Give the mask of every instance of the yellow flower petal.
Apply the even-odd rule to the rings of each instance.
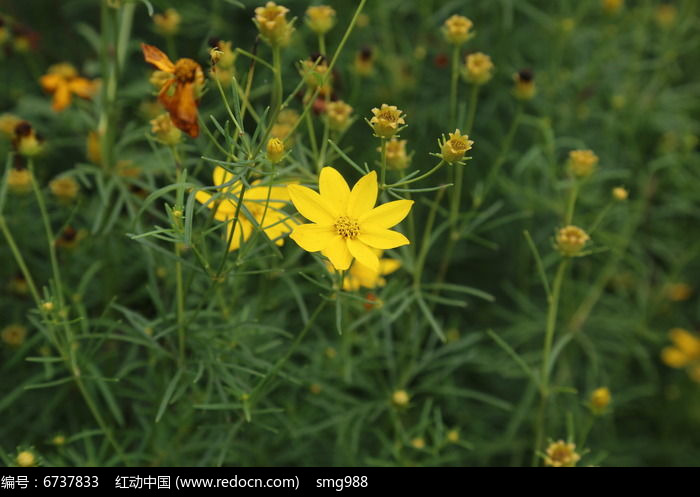
[[[286,213],[275,210],[269,207],[263,218],[263,213],[261,210],[259,217],[258,222],[263,228],[263,230],[270,240],[274,240],[277,245],[282,245],[284,242],[284,236],[293,230],[287,219],[289,217]]]
[[[220,166],[216,166],[212,174],[213,178],[213,184],[217,186],[230,182],[234,177],[234,175],[222,167]],[[240,181],[239,180],[233,184],[223,189],[229,192],[237,192],[241,187]]]
[[[284,207],[289,200],[289,194],[286,186],[253,186],[244,193],[244,203],[249,202],[250,201],[264,209],[265,205],[269,200],[268,209],[271,207],[278,209]]]
[[[321,171],[319,178],[319,183],[320,195],[337,210],[340,215],[343,215],[350,195],[350,189],[347,183],[339,172],[335,169],[331,167],[324,167]]]
[[[381,275],[386,275],[394,272],[401,267],[401,261],[394,259],[380,259],[380,266],[379,271]]]
[[[358,220],[361,225],[366,224],[371,224],[379,228],[390,228],[401,222],[408,214],[414,202],[411,200],[397,200],[383,204],[372,209],[362,216]]]
[[[347,270],[352,262],[353,257],[349,250],[345,239],[337,235],[326,248],[322,250],[322,254],[330,259],[331,262],[336,270]]]
[[[299,185],[288,185],[287,188],[291,199],[300,214],[310,221],[322,225],[330,225],[334,224],[338,216],[338,214],[333,207],[326,202],[319,194],[307,187]]]
[[[376,171],[373,171],[362,177],[354,186],[348,198],[347,215],[352,218],[359,219],[373,208],[377,201],[378,187]]]
[[[230,240],[229,247],[229,251],[237,250],[244,241],[248,240],[252,232],[253,227],[251,223],[242,216],[239,216],[238,220],[235,224],[235,229],[232,239],[231,236],[231,230],[234,223],[232,222],[227,223],[226,240]]]
[[[329,247],[336,237],[342,240],[336,233],[334,229],[330,225],[308,224],[304,224],[296,226],[290,236],[302,249],[311,252],[321,251]],[[329,257],[329,255],[323,254]]]
[[[376,273],[379,271],[379,261],[375,253],[364,243],[360,240],[347,239],[347,246],[350,252],[358,261],[360,263]]]
[[[358,237],[360,241],[371,247],[383,249],[389,249],[398,247],[404,245],[410,244],[410,241],[402,234],[398,232],[386,229],[374,229],[366,230],[364,226]]]
[[[235,215],[236,204],[227,199],[225,199],[223,195],[218,198],[212,198],[213,195],[205,191],[198,191],[195,196],[196,200],[205,205],[209,208],[212,209],[216,208],[215,219],[221,221],[225,221]]]

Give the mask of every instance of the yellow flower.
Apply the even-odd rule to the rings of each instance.
[[[590,400],[590,406],[592,411],[596,414],[602,414],[611,402],[612,398],[610,390],[606,387],[601,387],[594,390],[591,395]]]
[[[355,57],[354,64],[354,68],[358,75],[365,77],[369,76],[373,73],[374,69],[374,57],[372,49],[369,47],[364,47],[363,49],[357,52]]]
[[[16,126],[22,122],[22,119],[12,114],[6,113],[0,115],[0,132],[4,133],[8,138],[12,138],[14,134]]]
[[[441,153],[442,157],[445,162],[452,163],[457,162],[463,159],[466,152],[470,150],[474,142],[469,139],[468,135],[462,135],[458,128],[454,133],[448,133],[449,139],[445,140],[443,134],[443,142],[441,146]]]
[[[210,51],[210,58],[212,67],[210,71],[210,75],[218,80],[224,87],[230,84],[235,73],[234,65],[236,58],[236,53],[232,48],[232,41],[215,40],[215,44]]]
[[[321,251],[331,262],[336,270],[347,270],[354,258],[373,271],[379,271],[380,264],[377,255],[372,249],[390,249],[411,243],[403,234],[389,229],[403,220],[411,209],[413,201],[407,200],[397,200],[375,207],[378,193],[377,176],[375,170],[364,176],[356,183],[351,191],[347,183],[337,170],[330,167],[323,167],[319,177],[320,194],[301,185],[288,185],[289,196],[300,214],[312,223],[296,226],[290,237],[302,248],[310,252]]]
[[[459,441],[460,437],[459,430],[455,429],[453,429],[447,432],[447,440],[452,443],[456,443]]]
[[[178,32],[181,19],[180,15],[174,8],[167,8],[163,14],[155,14],[153,17],[157,32],[165,36],[173,36]]]
[[[297,111],[293,109],[284,109],[279,114],[276,122],[272,127],[270,134],[270,136],[285,141],[290,147],[293,142],[292,136],[290,134],[296,125],[296,124],[299,119],[299,115]]]
[[[426,444],[425,439],[421,437],[417,437],[411,440],[411,446],[416,449],[420,450],[425,448]]]
[[[550,443],[546,450],[545,465],[552,467],[574,467],[580,459],[580,455],[575,452],[576,445],[572,443],[567,443],[560,439],[559,441]]]
[[[27,121],[23,121],[15,126],[14,135],[12,142],[15,149],[19,154],[29,158],[37,155],[43,151],[44,141],[42,137],[38,135],[32,126]]]
[[[80,189],[79,185],[75,179],[69,176],[54,178],[49,184],[49,188],[54,196],[55,195],[60,202],[69,202],[76,197]]]
[[[5,327],[0,333],[0,339],[7,344],[12,347],[18,347],[23,344],[27,334],[27,328],[19,324],[12,324]]]
[[[661,28],[667,29],[673,26],[676,20],[677,14],[677,8],[671,4],[663,3],[656,8],[655,17],[656,21]]]
[[[301,64],[300,72],[306,83],[310,88],[314,89],[318,87],[327,73],[329,68],[327,59],[322,55],[317,53],[311,55],[308,59],[304,60]],[[326,95],[331,91],[330,77],[320,91],[319,95]]]
[[[628,199],[629,193],[624,187],[615,187],[612,191],[613,198],[618,201],[624,201]]]
[[[516,98],[523,101],[530,100],[535,97],[536,91],[534,80],[534,75],[532,71],[528,69],[523,69],[514,75],[515,87],[513,91]]]
[[[97,164],[101,164],[101,151],[100,134],[96,131],[90,131],[88,134],[86,146],[86,156],[92,163]]]
[[[165,113],[150,121],[151,125],[151,131],[159,141],[167,145],[175,145],[181,141],[182,131],[176,127],[168,113]]]
[[[276,164],[281,161],[284,156],[285,148],[283,142],[278,138],[271,138],[268,142],[266,147],[267,157],[271,162]]]
[[[397,390],[393,392],[392,397],[392,403],[398,407],[405,407],[409,404],[410,400],[410,396],[405,390],[401,389],[402,390]]]
[[[395,106],[391,106],[386,104],[382,104],[381,109],[373,108],[372,112],[374,115],[369,122],[377,136],[387,138],[392,137],[399,129],[399,125],[406,124],[402,116],[402,111]]]
[[[281,6],[272,1],[268,1],[264,7],[257,7],[255,10],[255,17],[253,20],[265,41],[273,47],[277,46],[281,47],[285,46],[289,43],[293,28],[291,24],[287,21],[286,16],[289,11],[286,7]]]
[[[371,289],[386,285],[386,280],[382,277],[392,273],[401,267],[401,263],[399,260],[387,258],[381,258],[383,251],[379,250],[373,250],[379,259],[379,269],[376,271],[356,261],[351,266],[349,270],[344,276],[343,285],[343,289],[347,291],[356,291],[363,287]],[[329,263],[329,270],[334,271],[333,266]]]
[[[221,196],[214,198],[211,194],[205,191],[197,191],[196,200],[210,208],[215,210],[214,219],[225,222],[227,227],[226,240],[230,240],[229,251],[239,249],[241,243],[249,239],[255,226],[260,226],[269,239],[281,246],[284,242],[284,236],[291,231],[291,222],[282,210],[289,200],[287,189],[283,186],[275,186],[261,185],[259,181],[254,182],[243,194],[243,204],[239,212],[239,216],[234,228],[234,218],[238,205],[238,200],[242,190],[241,182],[237,181],[231,185],[221,186],[233,180],[233,175],[218,165],[213,172],[213,184],[220,187]]]
[[[487,55],[480,52],[470,54],[466,57],[465,70],[465,76],[468,81],[479,86],[487,82],[492,78],[492,74],[494,67],[491,58]]]
[[[24,194],[30,192],[32,189],[32,174],[27,168],[14,166],[10,168],[8,172],[7,184],[10,191],[16,194]]]
[[[689,373],[695,368],[700,366],[700,339],[686,330],[681,328],[674,328],[669,332],[669,336],[674,345],[667,347],[662,350],[662,359],[665,364],[674,368],[688,368]]]
[[[608,14],[612,15],[617,13],[621,10],[624,5],[624,0],[601,0],[603,10]]]
[[[95,91],[97,86],[96,82],[78,76],[76,69],[71,65],[67,63],[60,63],[50,67],[48,73],[40,78],[40,84],[45,91],[53,95],[52,107],[54,111],[59,112],[68,107],[71,103],[73,94],[85,99],[91,99]]]
[[[338,131],[342,131],[346,129],[349,123],[353,108],[342,100],[337,100],[339,101],[330,102],[326,105],[325,110],[326,116],[328,120],[328,124],[330,129]]]
[[[575,256],[581,251],[590,238],[586,232],[580,228],[572,225],[569,225],[559,230],[556,237],[556,242],[557,248],[562,255],[570,257]]]
[[[443,32],[447,41],[452,44],[460,45],[470,39],[474,35],[470,32],[473,25],[471,20],[463,16],[457,15],[453,15],[445,21],[443,28]]]
[[[690,297],[692,293],[692,287],[686,283],[681,282],[679,283],[670,284],[666,289],[666,292],[668,299],[675,302],[684,301]]]
[[[395,138],[392,138],[386,142],[386,154],[387,168],[394,170],[401,170],[407,168],[410,161],[410,156],[407,155],[406,148],[407,140],[399,140]],[[381,146],[376,149],[381,153]]]
[[[36,456],[33,451],[29,450],[23,450],[18,453],[16,457],[16,462],[19,467],[32,467],[36,465],[37,461]]]
[[[594,171],[599,160],[596,154],[590,150],[572,150],[569,154],[569,168],[574,175],[578,177],[586,177],[591,175]]]
[[[307,17],[306,21],[311,30],[320,35],[327,33],[332,28],[335,23],[335,19],[336,13],[334,9],[328,6],[321,5],[319,6],[313,6],[308,8],[306,12]]]

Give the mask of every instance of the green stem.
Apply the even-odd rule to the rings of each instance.
[[[180,366],[184,366],[185,360],[186,332],[185,321],[184,286],[182,262],[182,250],[180,242],[174,244],[175,257],[176,293],[176,310],[177,318],[179,362]],[[174,212],[182,213],[183,211],[181,188],[178,188],[178,198],[174,208]],[[176,170],[176,184],[180,184],[182,180],[181,166],[177,165]],[[176,226],[176,230],[180,233],[180,219],[177,215],[174,220]]]
[[[272,50],[274,74],[274,85],[272,95],[271,107],[272,111],[271,115],[270,122],[274,123],[278,114],[279,114],[282,101],[283,92],[283,88],[281,72],[281,48],[275,45]]]
[[[414,286],[417,290],[421,285],[422,274],[430,244],[430,239],[437,211],[437,208],[445,192],[445,188],[437,190],[435,199],[430,209],[426,223],[421,248],[416,263],[414,275]]]
[[[508,132],[501,147],[499,154],[491,169],[486,181],[485,186],[480,199],[475,199],[475,207],[478,207],[483,201],[493,186],[498,177],[501,169],[506,160],[511,148],[513,140],[523,113],[523,108],[522,103],[518,103],[518,106]]]
[[[386,173],[387,163],[386,158],[387,146],[387,142],[386,138],[382,137],[381,140],[381,176],[380,189],[386,189]]]
[[[450,110],[449,114],[450,120],[450,127],[456,126],[457,120],[458,76],[459,78],[459,61],[460,49],[459,45],[455,45],[453,49],[452,58],[450,94]]]
[[[578,181],[574,179],[574,184],[571,189],[569,193],[569,197],[567,202],[567,206],[564,221],[564,225],[567,226],[572,223],[575,207],[576,202],[579,189],[579,185]]]
[[[319,53],[325,56],[326,55],[326,51],[325,38],[324,34],[320,34],[318,35]]]
[[[0,229],[5,237],[13,255],[28,286],[36,305],[41,309],[41,299],[37,290],[30,272],[22,255],[8,227],[4,216],[0,214]]]
[[[446,163],[442,159],[439,163],[427,172],[422,175],[410,179],[405,181],[400,181],[394,184],[386,185],[387,188],[390,188],[402,186],[417,182],[430,176],[436,172]]]

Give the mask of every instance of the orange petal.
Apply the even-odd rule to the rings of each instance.
[[[92,98],[96,87],[91,81],[85,78],[74,78],[69,84],[70,90],[77,95],[82,98],[88,99]]]
[[[57,85],[53,95],[52,107],[54,111],[59,112],[67,108],[70,104],[72,100],[71,94],[68,85],[64,83]]]
[[[197,116],[197,105],[194,96],[194,87],[193,83],[186,83],[182,84],[177,81],[175,92],[172,96],[168,96],[168,90],[173,81],[172,79],[170,84],[166,83],[161,90],[159,97],[164,106],[168,111],[175,126],[193,137],[198,137],[199,131]]]
[[[173,74],[174,68],[174,64],[170,60],[166,54],[156,47],[142,43],[141,46],[145,60],[159,69]]]

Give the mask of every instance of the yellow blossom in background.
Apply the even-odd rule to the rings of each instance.
[[[59,112],[67,108],[72,103],[72,94],[85,99],[91,99],[96,90],[97,83],[79,76],[76,69],[70,64],[66,63],[54,64],[49,68],[48,73],[40,78],[40,84],[45,91],[53,95],[52,106],[54,111]]]
[[[172,146],[177,144],[181,141],[182,131],[176,127],[172,121],[169,114],[165,113],[150,121],[151,126],[151,130],[158,140],[164,144]]]
[[[181,20],[181,16],[174,8],[167,8],[163,14],[158,13],[153,16],[153,19],[155,26],[157,32],[165,36],[172,36],[178,33]]]
[[[37,458],[33,451],[29,450],[21,450],[17,455],[15,461],[19,467],[33,467],[37,465]]]
[[[361,29],[366,27],[369,26],[370,22],[370,16],[363,12],[358,16],[357,21],[357,27]]]
[[[286,14],[290,11],[285,7],[278,5],[272,1],[268,1],[264,7],[257,7],[255,10],[255,17],[253,20],[264,40],[270,45],[274,47],[284,47],[289,43],[294,27],[286,20]]]
[[[389,229],[402,221],[410,211],[413,201],[407,200],[397,200],[375,207],[378,194],[377,173],[373,171],[359,179],[351,191],[348,185],[339,172],[331,167],[323,167],[319,177],[320,194],[302,185],[288,185],[289,197],[300,214],[312,223],[296,226],[290,237],[303,249],[310,252],[320,252],[330,260],[336,270],[347,270],[355,258],[373,271],[379,271],[380,264],[377,255],[372,249],[390,249],[411,243],[403,234]]]
[[[472,21],[466,17],[459,15],[453,15],[444,22],[443,29],[443,33],[447,41],[452,44],[459,45],[463,44],[473,36],[471,29],[473,25]]]
[[[370,47],[365,47],[356,53],[354,61],[354,70],[358,75],[363,77],[367,77],[373,74],[374,70],[374,53]]]
[[[410,396],[405,390],[401,389],[402,390],[397,390],[393,392],[392,397],[392,403],[398,407],[407,407],[410,401]]]
[[[677,302],[688,300],[692,294],[692,287],[686,283],[681,282],[668,285],[665,290],[668,299],[672,301]]]
[[[448,133],[449,139],[445,140],[443,134],[443,142],[441,146],[441,153],[442,157],[445,162],[452,163],[462,160],[467,151],[471,149],[474,142],[469,139],[468,135],[462,135],[460,130],[458,129],[453,133]]]
[[[387,167],[392,170],[401,170],[407,168],[410,161],[410,156],[407,155],[406,148],[407,140],[400,140],[392,137],[390,140],[386,142],[386,157]],[[381,147],[377,147],[377,151],[381,153]]]
[[[3,329],[0,333],[0,337],[4,343],[12,347],[18,347],[24,343],[27,333],[27,328],[19,324],[10,324]]]
[[[291,133],[299,119],[299,115],[297,111],[293,109],[284,109],[279,114],[275,123],[272,127],[270,134],[271,137],[278,138],[291,145],[293,141]]]
[[[56,247],[71,250],[77,247],[80,242],[88,235],[87,231],[84,229],[77,230],[70,225],[65,227],[58,237],[56,239],[54,243]]]
[[[556,244],[557,248],[562,255],[570,257],[575,256],[581,251],[590,238],[586,232],[580,228],[572,225],[569,225],[559,230],[556,236]]]
[[[422,437],[417,437],[411,440],[411,446],[416,449],[419,450],[424,449],[426,445],[425,439]]]
[[[609,405],[611,403],[612,397],[610,390],[606,387],[600,387],[593,391],[590,397],[590,407],[594,414],[600,414],[604,413],[606,409]]]
[[[32,126],[27,121],[23,121],[15,126],[14,135],[12,142],[14,149],[21,155],[27,157],[32,157],[42,153],[44,146],[44,141],[42,137],[38,135]]]
[[[314,89],[318,87],[327,73],[329,68],[327,59],[322,55],[318,54],[314,54],[302,62],[300,72],[306,83],[310,88]],[[325,95],[329,93],[330,89],[330,83],[326,82],[321,90],[320,95]]]
[[[655,20],[659,26],[665,29],[669,29],[675,24],[678,12],[676,7],[672,4],[668,3],[662,3],[656,8],[655,15]]]
[[[674,328],[668,333],[673,345],[663,348],[661,355],[662,361],[667,365],[673,368],[685,368],[692,380],[700,382],[700,338],[686,330],[681,328]]]
[[[267,158],[274,164],[280,162],[284,156],[285,148],[283,142],[278,138],[271,138],[268,142],[266,148]]]
[[[399,126],[405,124],[405,121],[402,115],[402,111],[395,106],[391,106],[386,104],[382,104],[381,108],[373,108],[371,112],[375,115],[369,121],[376,135],[380,137],[387,138],[391,137],[399,131]]]
[[[29,291],[29,287],[27,282],[23,275],[20,273],[11,278],[7,286],[8,286],[9,291],[17,295],[27,295]]]
[[[228,41],[219,40],[210,53],[215,53],[216,57],[212,56],[212,67],[210,71],[210,75],[215,78],[224,86],[230,85],[235,74],[235,67],[236,53],[232,48],[232,42]]]
[[[379,259],[379,267],[376,271],[356,261],[351,266],[349,270],[345,273],[343,281],[343,289],[347,291],[357,291],[362,287],[370,289],[385,286],[386,282],[384,276],[393,273],[401,267],[401,263],[398,259],[382,258],[383,250],[373,250]],[[327,266],[331,272],[335,271],[331,263]]]
[[[101,164],[101,145],[100,134],[96,131],[90,131],[88,134],[86,144],[86,156],[90,162],[97,165]]]
[[[49,184],[49,188],[52,194],[60,201],[66,204],[76,198],[80,188],[78,183],[72,176],[64,176],[53,179]]]
[[[599,161],[599,159],[593,151],[589,150],[572,150],[569,154],[569,167],[574,176],[581,178],[590,176],[594,171]]]
[[[531,100],[536,95],[536,89],[534,81],[534,75],[532,71],[528,69],[523,69],[514,75],[515,86],[513,92],[517,99],[523,101]]]
[[[623,8],[624,4],[624,0],[601,0],[602,7],[604,11],[608,14],[615,14],[619,12]]]
[[[545,463],[546,466],[555,467],[574,467],[580,459],[580,455],[575,450],[576,446],[572,443],[567,443],[560,439],[559,441],[550,443],[546,450]]]
[[[61,434],[56,434],[51,440],[52,445],[61,446],[65,445],[67,441],[66,436]]]
[[[330,102],[325,106],[325,112],[328,123],[330,129],[337,131],[344,131],[350,123],[350,119],[353,109],[350,105],[341,100]]]
[[[459,442],[460,436],[459,430],[455,429],[448,431],[446,439],[451,443],[455,443]]]
[[[468,82],[478,85],[482,85],[489,81],[492,77],[494,66],[493,62],[489,56],[480,52],[467,55],[464,70],[464,75]]]
[[[326,33],[334,26],[336,13],[334,9],[325,5],[321,5],[319,6],[313,6],[308,8],[306,12],[306,22],[310,29],[319,35],[322,35]]]
[[[231,240],[227,250],[237,250],[243,242],[249,239],[256,225],[262,229],[268,238],[280,246],[284,243],[284,236],[291,231],[293,223],[282,209],[288,202],[290,196],[284,186],[274,186],[262,185],[260,181],[254,182],[243,194],[243,204],[245,210],[241,208],[234,228],[234,218],[238,205],[239,197],[242,193],[242,184],[239,180],[230,185],[222,186],[233,180],[234,176],[218,165],[213,172],[213,184],[219,187],[221,195],[216,198],[207,191],[197,191],[196,200],[214,210],[214,218],[219,221],[226,222],[226,241]]]
[[[624,187],[615,187],[612,191],[612,195],[615,200],[620,201],[624,201],[628,199],[629,193]]]
[[[24,194],[30,192],[32,189],[32,175],[28,168],[15,166],[10,168],[8,172],[7,181],[8,189],[15,194]]]
[[[5,113],[0,116],[0,132],[7,136],[9,138],[13,138],[16,126],[24,120],[12,114]]]

